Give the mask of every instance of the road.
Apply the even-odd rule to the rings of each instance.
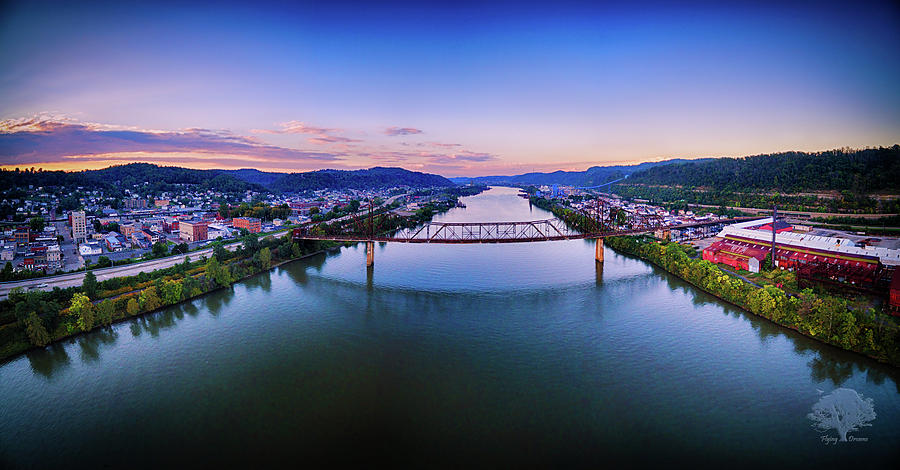
[[[867,214],[841,213],[821,212],[783,210],[778,209],[779,216],[788,217],[798,217],[803,219],[817,217],[847,217],[871,219],[877,219],[895,216],[899,214],[893,213]],[[734,209],[744,212],[758,215],[762,217],[771,216],[771,208],[753,208],[730,206],[726,206],[727,209]],[[715,209],[722,206],[699,204],[687,204],[691,207],[699,207]]]
[[[141,272],[150,272],[154,270],[170,267],[182,262],[186,256],[192,261],[211,256],[212,248],[208,248],[201,250],[167,257],[133,264],[92,270],[99,282],[117,277],[137,275]],[[83,283],[85,272],[72,273],[20,281],[14,281],[0,283],[0,300],[6,299],[10,290],[20,287],[49,291],[56,287],[64,288],[79,286]],[[274,236],[280,236],[286,234],[286,230],[265,234],[259,238],[263,239]],[[234,251],[240,246],[242,242],[233,242],[224,246],[227,250]],[[47,287],[37,288],[40,284],[47,284]]]
[[[102,281],[117,277],[130,276],[159,269],[170,267],[183,261],[185,256],[189,257],[191,261],[195,261],[202,257],[211,257],[212,247],[206,249],[190,252],[186,255],[178,255],[126,265],[92,270],[96,276],[98,281]],[[19,287],[49,291],[56,287],[65,288],[82,285],[85,272],[79,272],[54,276],[50,276],[27,280],[6,282],[0,283],[0,300],[6,299],[10,290]],[[261,235],[261,239],[285,234],[289,230],[283,230]],[[384,207],[407,194],[401,194],[387,199],[378,209]],[[230,251],[234,251],[240,246],[242,242],[234,242],[224,246]],[[349,215],[334,219],[328,222],[348,220],[353,217]],[[76,252],[71,254],[67,249],[65,257],[78,256]],[[60,231],[66,238],[65,226]],[[47,283],[47,287],[36,287]]]

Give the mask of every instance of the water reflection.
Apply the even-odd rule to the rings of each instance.
[[[867,383],[882,385],[887,378],[891,378],[900,394],[900,371],[894,368],[858,354],[838,349],[807,337],[796,331],[779,325],[737,307],[699,289],[680,278],[654,265],[650,265],[654,274],[664,278],[670,291],[682,293],[691,299],[692,304],[698,306],[713,304],[720,306],[722,311],[726,315],[748,321],[751,328],[763,344],[783,337],[791,342],[793,352],[801,356],[815,356],[807,363],[811,379],[818,383],[829,381],[836,387],[843,385],[857,373],[865,374]],[[621,256],[633,259],[639,259],[626,254]]]
[[[111,326],[107,326],[96,330],[89,334],[78,337],[77,342],[81,350],[80,358],[85,362],[94,362],[100,359],[100,347],[105,345],[107,346],[114,345],[119,335],[117,329]]]
[[[50,379],[59,371],[66,368],[72,363],[65,346],[63,342],[58,342],[41,349],[33,350],[25,353],[33,372],[46,378]]]
[[[843,385],[854,373],[854,364],[849,362],[834,360],[820,354],[807,363],[810,368],[811,378],[815,381],[820,383],[829,380],[836,387]]]
[[[272,284],[271,279],[272,271],[265,271],[242,281],[241,284],[246,287],[248,291],[252,291],[258,288],[265,292],[270,292]]]

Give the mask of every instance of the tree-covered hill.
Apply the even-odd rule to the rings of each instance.
[[[900,192],[900,144],[891,147],[856,150],[834,150],[812,153],[790,152],[734,158],[724,158],[659,166],[635,173],[628,179],[627,184],[665,185],[669,186],[702,187],[715,190],[736,191],[767,190],[788,193],[822,190],[847,190],[858,193],[885,192]]]
[[[91,189],[117,190],[145,184],[156,190],[167,190],[183,185],[196,186],[201,189],[211,189],[224,192],[242,192],[248,190],[262,190],[261,186],[247,182],[220,170],[200,170],[177,167],[161,166],[144,163],[131,163],[133,164],[118,165],[98,170],[86,170],[75,172],[56,171],[12,170],[0,170],[0,187],[8,188],[17,187],[51,187],[72,189],[76,187]]]
[[[519,175],[505,176],[457,177],[450,180],[460,184],[470,183],[485,184],[515,184],[538,185],[551,185],[555,184],[572,186],[587,187],[599,185],[625,177],[639,171],[671,163],[690,161],[681,159],[674,159],[660,162],[647,162],[635,165],[599,166],[591,167],[583,171],[573,171],[533,172]]]
[[[286,174],[271,184],[270,189],[281,192],[295,192],[328,188],[333,189],[377,189],[401,186],[407,186],[415,188],[456,186],[450,180],[438,175],[410,171],[400,168],[375,167],[370,169],[348,171],[344,170],[322,170],[310,172]]]
[[[456,186],[452,182],[440,176],[401,169],[376,167],[371,169],[350,171],[334,170],[324,170],[301,173],[283,173],[263,172],[251,169],[233,170],[201,170],[140,163],[113,166],[99,170],[86,170],[77,172],[22,170],[0,170],[0,188],[52,187],[70,190],[79,187],[112,191],[141,186],[153,191],[164,191],[177,189],[187,185],[202,190],[211,190],[232,193],[250,191],[293,192],[324,189],[372,189],[405,186],[417,188]]]

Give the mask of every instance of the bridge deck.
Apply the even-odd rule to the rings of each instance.
[[[525,243],[532,242],[573,240],[578,239],[592,239],[645,233],[657,230],[676,230],[688,228],[731,223],[745,218],[732,219],[668,226],[642,227],[591,233],[581,233],[568,227],[563,221],[557,219],[523,222],[469,222],[447,223],[428,223],[416,229],[402,231],[390,236],[344,235],[319,235],[300,233],[295,233],[294,239],[360,242],[375,241],[380,242],[413,243],[459,244]]]

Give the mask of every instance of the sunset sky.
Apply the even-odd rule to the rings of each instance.
[[[452,176],[511,174],[676,158],[749,155],[768,152],[890,145],[900,142],[900,10],[895,2],[774,2],[637,3],[423,2],[383,4],[330,1],[291,5],[262,2],[193,4],[157,2],[59,3],[24,1],[0,5],[0,166],[82,170],[136,161],[201,168],[254,168],[277,171],[394,166]]]

